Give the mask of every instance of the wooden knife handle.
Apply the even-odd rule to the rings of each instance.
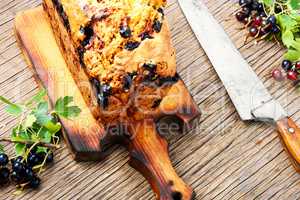
[[[300,129],[296,124],[291,118],[284,118],[286,119],[279,120],[277,123],[277,129],[278,129],[281,140],[286,150],[290,155],[291,160],[296,170],[300,173]]]
[[[168,151],[168,145],[165,139],[157,133],[156,128],[154,121],[150,119],[138,122],[136,122],[131,125],[129,130],[131,134],[131,137],[128,144],[130,155],[130,165],[137,170],[147,179],[156,195],[158,200],[192,200],[194,197],[194,193],[191,187],[186,184],[177,174],[172,166],[169,156]]]

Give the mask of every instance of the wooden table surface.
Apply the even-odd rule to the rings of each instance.
[[[293,200],[300,199],[300,175],[295,172],[282,146],[275,130],[269,126],[259,123],[241,121],[226,92],[201,47],[196,40],[180,9],[176,0],[170,0],[166,13],[171,27],[172,37],[177,53],[178,72],[183,78],[198,104],[203,112],[201,123],[196,129],[184,135],[175,136],[170,139],[170,156],[177,171],[181,177],[195,189],[198,199],[289,199]],[[0,199],[85,199],[140,200],[155,199],[154,195],[145,179],[127,164],[128,160],[128,154],[124,148],[120,146],[114,147],[110,156],[101,163],[94,162],[78,163],[72,160],[71,154],[63,143],[63,148],[58,150],[55,159],[55,164],[42,175],[42,187],[37,191],[28,190],[19,196],[13,196],[15,189],[12,185],[4,188],[0,188]],[[280,101],[296,121],[300,123],[300,103],[299,92],[289,81],[275,82],[270,76],[271,69],[279,65],[284,51],[282,47],[270,42],[262,42],[256,45],[252,41],[245,45],[243,43],[245,32],[237,30],[242,26],[232,16],[237,8],[233,1],[227,0],[208,0],[207,4],[210,10],[226,30],[239,49],[265,84],[274,97]],[[14,19],[17,12],[40,5],[41,0],[1,0],[0,14],[0,94],[14,101],[21,101],[35,94],[38,89],[31,72],[24,60],[16,42],[13,29]],[[1,103],[0,112],[1,136],[10,134],[11,127],[16,123],[16,119],[6,114]],[[9,145],[5,148],[9,154],[13,153],[13,146]]]

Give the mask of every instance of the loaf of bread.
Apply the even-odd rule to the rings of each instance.
[[[43,6],[51,23],[58,44],[70,70],[88,105],[96,117],[105,123],[129,119],[140,119],[146,116],[150,111],[155,111],[166,93],[169,86],[178,80],[176,69],[175,52],[171,42],[169,29],[164,14],[164,8],[167,0],[43,0]]]

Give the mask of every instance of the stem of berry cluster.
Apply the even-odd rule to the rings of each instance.
[[[6,142],[13,143],[26,144],[24,145],[28,144],[29,145],[36,144],[37,146],[41,146],[49,148],[56,149],[60,148],[60,145],[50,144],[52,143],[47,143],[40,141],[36,143],[37,142],[27,141],[13,141],[12,139],[8,138],[0,138],[0,142]]]

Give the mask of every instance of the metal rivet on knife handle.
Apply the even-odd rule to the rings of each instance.
[[[295,130],[293,128],[289,128],[288,130],[290,134],[291,132],[291,134],[295,133]]]

